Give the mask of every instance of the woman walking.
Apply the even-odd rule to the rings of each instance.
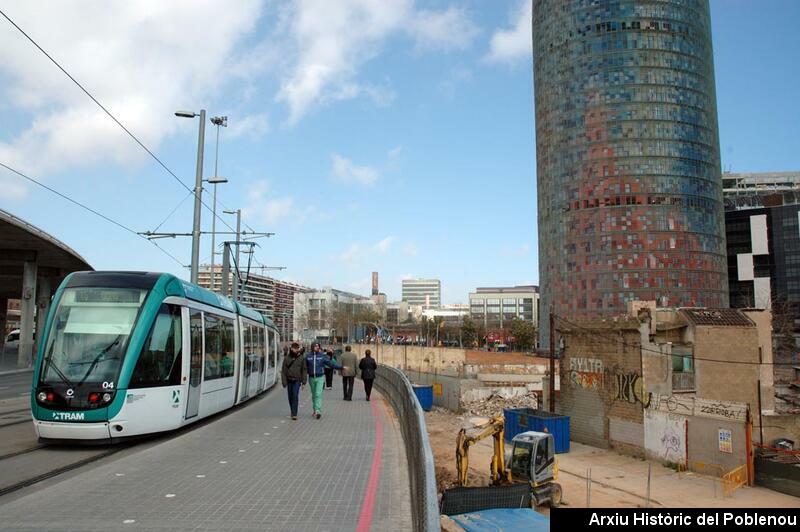
[[[332,389],[333,380],[334,372],[334,368],[330,366],[325,366],[324,370],[325,378],[325,389],[330,390]],[[326,355],[330,361],[334,361],[334,351],[330,348],[326,350]]]
[[[291,415],[292,420],[297,420],[300,388],[305,385],[307,378],[307,368],[304,358],[301,354],[300,348],[297,343],[292,343],[288,356],[284,357],[281,372],[281,378],[283,387],[287,388],[289,402]]]
[[[377,362],[371,357],[371,352],[368,348],[365,352],[365,356],[359,363],[359,368],[363,382],[367,401],[370,401],[370,397],[377,367]]]
[[[330,358],[322,351],[319,342],[313,345],[312,351],[307,354],[305,358],[309,383],[311,390],[313,409],[313,417],[320,420],[322,412],[322,393],[324,385],[325,376],[324,367],[330,367],[341,370],[343,367]]]

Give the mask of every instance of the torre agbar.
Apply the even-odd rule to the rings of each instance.
[[[536,134],[542,341],[547,343],[549,310],[551,303],[557,316],[565,318],[606,317],[625,312],[628,300],[651,300],[662,306],[728,307],[726,247],[709,5],[703,0],[534,0],[532,21]]]

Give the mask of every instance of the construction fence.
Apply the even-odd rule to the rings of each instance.
[[[399,421],[405,445],[409,471],[414,530],[418,532],[440,530],[440,523],[434,461],[422,409],[414,394],[410,381],[400,370],[380,364],[376,372],[375,386],[391,404]]]

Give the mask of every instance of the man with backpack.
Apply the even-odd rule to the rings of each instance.
[[[281,372],[282,385],[287,389],[292,420],[297,420],[299,401],[299,393],[301,386],[305,385],[307,378],[307,367],[304,358],[301,353],[299,344],[295,342],[291,346],[288,355],[284,357]]]
[[[322,401],[322,394],[325,382],[325,368],[330,367],[334,369],[343,370],[348,368],[338,364],[332,359],[328,357],[326,353],[322,351],[319,343],[315,343],[311,351],[305,357],[306,364],[309,383],[311,390],[313,409],[313,416],[317,419],[321,419]]]

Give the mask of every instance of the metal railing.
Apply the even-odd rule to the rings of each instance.
[[[440,517],[433,456],[428,436],[423,412],[409,380],[400,370],[380,364],[376,372],[375,386],[392,405],[398,418],[406,449],[406,453],[409,470],[412,512],[415,530],[421,532],[436,531],[440,530]]]

